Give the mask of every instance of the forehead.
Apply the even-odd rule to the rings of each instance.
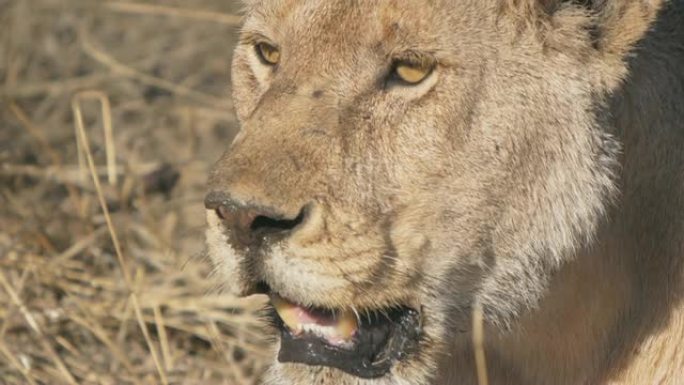
[[[344,46],[391,45],[396,49],[424,48],[429,49],[431,45],[436,45],[439,38],[438,32],[445,22],[442,0],[259,0],[248,7],[248,16],[244,29],[267,34],[274,39],[287,39],[286,43],[321,48],[326,45],[340,46],[339,42],[345,42]]]

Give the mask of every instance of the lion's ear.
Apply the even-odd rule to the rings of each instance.
[[[596,15],[595,25],[596,29],[596,45],[599,50],[621,56],[625,54],[646,33],[664,2],[663,0],[595,0],[587,2],[591,12]]]
[[[504,0],[508,7],[513,9],[518,15],[525,17],[529,21],[551,20],[558,15],[565,14],[569,11],[582,12],[591,19],[590,23],[592,27],[592,38],[597,49],[609,54],[623,55],[644,35],[655,18],[659,10],[667,0]]]

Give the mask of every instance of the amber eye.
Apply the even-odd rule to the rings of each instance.
[[[419,84],[421,82],[431,74],[435,66],[434,61],[427,59],[423,59],[419,60],[414,60],[404,61],[402,60],[395,62],[394,66],[393,75],[397,78],[408,84],[413,85]]]
[[[267,43],[261,43],[256,44],[255,48],[258,55],[261,60],[266,64],[272,66],[278,64],[280,57],[280,52],[278,48]]]

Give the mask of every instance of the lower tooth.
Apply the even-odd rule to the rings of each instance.
[[[324,338],[326,337],[330,337],[334,336],[334,329],[330,327],[318,326],[320,325],[312,324],[307,324],[302,326],[302,330],[305,332],[308,332]]]
[[[302,326],[302,331],[316,336],[325,340],[329,343],[333,345],[340,346],[345,346],[350,344],[350,340],[340,335],[337,331],[335,327],[322,326],[310,324]]]

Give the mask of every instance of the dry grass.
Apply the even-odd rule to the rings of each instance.
[[[222,0],[166,1],[160,4],[85,0],[0,0],[0,384],[252,384],[261,372],[269,347],[257,317],[262,301],[257,299],[239,300],[221,293],[209,279],[209,264],[202,259],[204,223],[202,201],[207,170],[225,148],[236,129],[229,97],[229,62],[239,17],[236,4]]]

